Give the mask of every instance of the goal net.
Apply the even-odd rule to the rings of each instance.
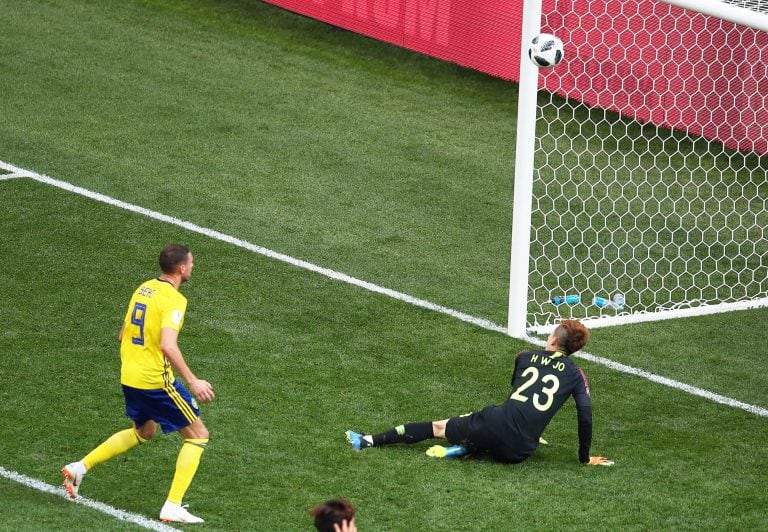
[[[537,8],[526,7],[523,41],[540,30],[560,36],[566,47],[565,61],[551,70],[538,70],[522,62],[520,106],[525,106],[527,76],[533,80],[535,112],[519,110],[509,327],[511,335],[547,331],[563,318],[587,319],[592,327],[702,314],[768,305],[768,32],[654,0],[546,0]],[[759,20],[768,10],[768,2],[722,2],[725,7],[752,11]],[[528,247],[527,271],[515,261],[524,261]],[[527,288],[518,287],[527,272]]]

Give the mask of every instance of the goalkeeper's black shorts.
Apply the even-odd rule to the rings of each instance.
[[[471,453],[488,452],[497,460],[507,463],[518,463],[526,459],[537,448],[537,441],[510,429],[504,418],[502,409],[494,406],[489,406],[480,411],[461,416],[452,417],[447,422],[445,434],[447,441],[455,445],[461,445],[467,448]]]

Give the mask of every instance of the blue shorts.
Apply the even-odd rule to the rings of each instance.
[[[139,389],[123,385],[126,415],[135,422],[137,428],[149,420],[153,420],[161,426],[164,433],[174,432],[191,424],[199,417],[199,409],[196,402],[177,379],[170,388],[148,389]]]

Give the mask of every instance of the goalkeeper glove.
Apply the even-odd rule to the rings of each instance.
[[[614,461],[608,459],[608,458],[600,456],[591,456],[588,463],[589,465],[598,466],[614,466]]]

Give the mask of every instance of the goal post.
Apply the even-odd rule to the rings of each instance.
[[[750,2],[703,0],[544,0],[525,0],[523,16],[510,275],[508,333],[515,337],[550,331],[562,318],[586,319],[592,328],[768,306],[768,14],[743,7]],[[565,61],[553,69],[537,69],[527,59],[527,43],[540,31],[557,34],[565,43]]]
[[[541,0],[525,1],[523,7],[522,44],[520,52],[520,76],[519,85],[514,186],[509,295],[508,332],[511,336],[521,338],[526,332],[527,307],[530,249],[530,243],[535,140],[537,112],[538,70],[527,58],[527,43],[540,32]]]

